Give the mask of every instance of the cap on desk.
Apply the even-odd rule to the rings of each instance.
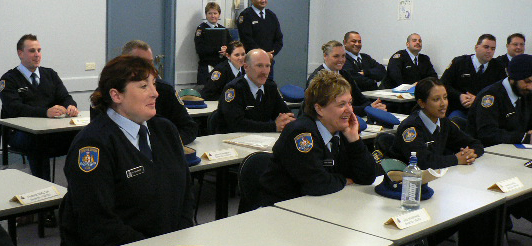
[[[394,159],[382,159],[380,163],[385,173],[383,180],[380,184],[375,187],[375,192],[380,195],[386,197],[399,200],[401,199],[402,185],[401,183],[392,180],[392,179],[397,180],[394,176],[398,175],[402,175],[402,171],[406,168],[406,164],[398,160]],[[421,185],[421,200],[426,200],[431,198],[434,194],[434,190],[428,186],[428,183],[426,183]]]
[[[181,99],[183,101],[184,105],[186,108],[195,109],[207,108],[207,104],[205,104],[204,99],[200,97],[189,95],[185,95],[187,96],[182,96]]]
[[[361,117],[357,116],[357,119],[359,123],[359,131],[365,131],[363,130],[367,129],[367,125],[366,121],[364,121]]]
[[[297,103],[302,102],[304,98],[304,89],[298,86],[292,85],[286,85],[282,87],[281,86],[280,91],[283,96],[283,99],[288,102]]]
[[[383,126],[384,127],[389,128],[393,128],[395,124],[396,125],[399,125],[400,123],[399,119],[397,118],[392,114],[386,111],[368,106],[364,109],[367,115],[368,121],[368,122],[378,124]]]
[[[194,166],[200,163],[201,162],[201,158],[196,155],[196,150],[193,149],[185,146],[184,149],[185,154],[185,158],[187,162],[189,167]]]

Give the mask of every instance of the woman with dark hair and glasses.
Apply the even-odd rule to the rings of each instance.
[[[158,95],[155,86],[156,70],[149,61],[139,57],[121,56],[110,61],[104,68],[100,76],[98,88],[91,96],[92,106],[101,113],[75,137],[67,156],[64,170],[68,183],[68,191],[63,200],[60,209],[60,225],[62,245],[120,245],[171,232],[192,226],[192,204],[191,181],[182,146],[176,126],[164,118],[156,117],[155,102]]]
[[[403,162],[408,163],[411,152],[416,152],[420,169],[437,169],[457,165],[467,165],[471,164],[480,156],[484,153],[482,144],[477,140],[471,137],[461,130],[445,116],[448,106],[448,101],[446,87],[436,78],[430,77],[422,80],[416,85],[415,94],[418,110],[416,110],[399,125],[394,143],[392,147],[392,155]]]

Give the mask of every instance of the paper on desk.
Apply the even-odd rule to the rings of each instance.
[[[407,99],[413,99],[416,98],[409,93],[398,93],[397,96],[398,98]]]
[[[383,126],[378,125],[374,125],[368,124],[366,129],[363,131],[374,132],[378,132],[382,131],[383,127]]]
[[[394,96],[397,94],[392,92],[386,91],[376,91],[375,90],[374,95],[379,96]]]
[[[514,144],[515,147],[522,149],[532,149],[532,144]]]
[[[50,187],[43,189],[14,196],[10,201],[15,202],[17,202],[23,205],[26,205],[35,203],[40,202],[54,198],[59,197],[60,193],[59,192],[54,186],[50,186]]]
[[[414,84],[402,84],[392,89],[393,92],[405,92],[411,89],[417,85]]]
[[[70,122],[71,125],[84,126],[88,125],[90,122],[90,117],[78,117],[76,118],[72,118]]]
[[[271,150],[277,138],[258,135],[251,134],[235,138],[226,140],[223,140],[223,142],[251,148],[262,150]]]

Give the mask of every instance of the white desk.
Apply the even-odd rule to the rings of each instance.
[[[528,160],[532,160],[532,149],[520,149],[516,147],[512,144],[498,144],[500,145],[496,145],[485,148],[485,152],[494,154],[499,155]]]
[[[277,203],[274,205],[283,208],[315,218],[355,230],[391,240],[398,244],[405,243],[427,235],[438,230],[459,222],[476,214],[502,205],[505,197],[497,193],[483,192],[477,192],[472,189],[446,183],[440,179],[430,183],[430,187],[434,189],[435,193],[431,199],[421,202],[421,206],[426,209],[431,217],[430,221],[426,222],[401,230],[391,225],[383,225],[390,218],[401,214],[400,201],[383,197],[375,193],[374,185],[380,184],[382,177],[381,175],[372,186],[350,185],[338,192],[324,196],[306,196]],[[459,202],[466,198],[469,202]]]
[[[18,130],[32,134],[38,135],[43,134],[59,132],[72,131],[80,130],[86,126],[71,125],[70,122],[73,117],[55,118],[22,117],[18,117],[16,118],[0,119],[0,125],[6,126],[2,128],[2,149],[2,157],[3,165],[7,165],[8,159],[8,144],[6,140],[7,130],[6,132],[6,127],[12,128]],[[82,111],[78,114],[77,118],[86,117],[90,117],[90,111]]]
[[[187,109],[188,112],[191,117],[195,117],[208,116],[218,108],[218,101],[205,101],[206,105],[207,103],[207,108],[199,109]]]
[[[374,246],[387,245],[392,245],[392,242],[387,240],[310,218],[274,207],[266,207],[246,213],[171,233],[129,244],[133,246],[142,246],[155,245],[162,246],[185,245],[242,246],[255,245],[259,246],[288,245],[370,245]]]
[[[16,239],[16,217],[58,207],[63,197],[66,193],[67,189],[63,187],[14,169],[8,169],[4,170],[0,170],[0,220],[8,219],[9,234],[14,242]],[[54,185],[60,193],[60,197],[50,200],[34,204],[25,205],[21,205],[18,203],[8,201],[14,196],[46,188]],[[41,222],[39,228],[39,234],[43,235],[44,229]]]
[[[409,102],[413,102],[416,100],[414,99],[407,99],[399,98],[397,97],[398,93],[394,93],[393,94],[392,89],[381,89],[383,90],[364,91],[361,93],[365,96],[370,99],[375,99],[379,98],[383,101],[397,102],[402,103]]]

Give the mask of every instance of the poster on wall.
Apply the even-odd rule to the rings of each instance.
[[[399,1],[398,10],[398,20],[411,20],[412,18],[413,4],[413,0],[401,0]]]

